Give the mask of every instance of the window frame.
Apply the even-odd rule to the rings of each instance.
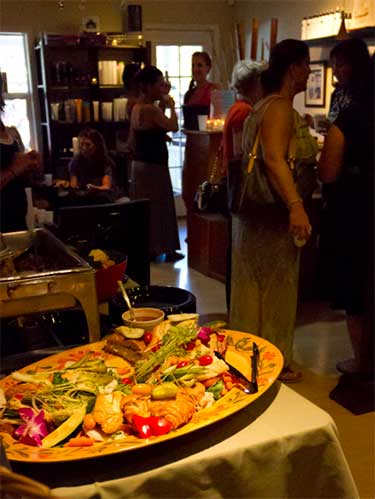
[[[35,81],[31,62],[31,55],[33,52],[28,33],[24,32],[0,32],[0,35],[4,36],[22,36],[23,48],[25,56],[26,71],[27,77],[27,84],[28,92],[4,92],[3,97],[5,101],[10,101],[19,99],[26,101],[26,114],[29,122],[30,136],[30,148],[39,150],[39,138],[36,125],[36,118],[35,95],[33,82]]]
[[[161,24],[148,24],[144,31],[144,38],[151,41],[152,52],[151,55],[152,64],[156,65],[156,48],[158,45],[167,46],[175,46],[194,45],[201,46],[203,50],[211,54],[215,53],[219,46],[219,30],[217,25],[175,25],[173,26]],[[220,72],[217,63],[215,62],[217,58],[213,58],[214,62],[211,74],[212,81],[218,81]],[[172,171],[179,170],[182,178],[183,163],[179,166],[169,166],[171,173],[173,177]],[[175,198],[181,196],[181,192],[174,187],[175,193]],[[185,136],[179,128],[179,139]],[[180,114],[183,108],[179,107]],[[182,151],[181,157],[183,158],[184,151]],[[178,214],[181,214],[181,210],[178,210]],[[180,117],[179,124],[182,122]],[[184,147],[181,143],[180,148]]]

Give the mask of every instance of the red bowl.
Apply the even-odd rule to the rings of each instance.
[[[96,283],[97,297],[99,303],[107,301],[117,292],[118,288],[118,280],[122,281],[123,279],[127,264],[127,259],[121,262],[105,269],[100,269],[96,270],[95,277]]]

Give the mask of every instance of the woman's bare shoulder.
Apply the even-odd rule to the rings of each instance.
[[[278,98],[269,103],[267,108],[264,113],[263,119],[266,123],[271,121],[274,122],[281,122],[279,121],[288,122],[292,122],[294,118],[294,111],[292,105],[288,99],[282,98]]]
[[[137,103],[134,107],[132,113],[132,120],[133,126],[142,128],[152,125],[154,119],[157,115],[161,113],[161,111],[158,107],[153,104],[143,104]]]

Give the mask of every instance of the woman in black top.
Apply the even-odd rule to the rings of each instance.
[[[373,185],[371,181],[371,170],[374,166],[371,157],[371,110],[373,106],[373,87],[371,83],[370,58],[366,44],[358,39],[349,39],[340,43],[332,50],[333,72],[338,80],[339,88],[345,89],[345,94],[348,98],[346,104],[338,109],[337,116],[328,132],[318,166],[320,180],[329,185],[325,192],[325,201],[324,222],[330,238],[324,244],[329,249],[331,281],[330,296],[333,308],[346,310],[347,316],[347,325],[354,352],[355,358],[338,363],[337,367],[341,372],[369,371],[369,356],[362,355],[363,351],[370,351],[364,345],[370,337],[362,327],[368,293],[369,257],[370,201],[373,196]]]
[[[8,232],[26,230],[26,223],[27,203],[25,189],[26,184],[25,177],[28,172],[40,168],[41,164],[41,160],[40,156],[37,152],[31,151],[25,154],[21,139],[17,131],[14,127],[6,127],[0,117],[0,199],[1,203],[0,210],[0,232]],[[4,111],[5,104],[2,95],[2,90],[3,82],[0,73],[0,113]]]
[[[175,251],[180,248],[172,186],[168,166],[168,152],[166,143],[168,131],[176,132],[178,128],[178,122],[173,99],[166,92],[166,88],[162,72],[155,67],[149,66],[141,71],[138,77],[140,92],[139,100],[133,107],[131,118],[131,132],[133,140],[134,156],[131,172],[131,184],[130,193],[133,199],[149,198],[150,202],[150,257],[155,258],[166,253],[166,261],[179,260],[183,256]],[[170,109],[170,119],[164,113],[166,107]],[[155,101],[159,101],[159,106],[155,105]]]
[[[69,165],[70,185],[73,189],[77,189],[82,195],[81,199],[83,203],[109,203],[114,201],[114,188],[112,180],[114,163],[109,156],[103,136],[97,130],[91,129],[85,129],[78,135],[79,143],[79,154],[73,158]]]

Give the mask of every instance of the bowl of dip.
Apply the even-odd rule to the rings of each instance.
[[[133,308],[135,319],[134,321],[129,310],[123,313],[122,316],[123,323],[128,326],[142,328],[148,330],[159,324],[164,320],[165,314],[163,310],[155,308],[150,308],[146,307],[142,308]]]

